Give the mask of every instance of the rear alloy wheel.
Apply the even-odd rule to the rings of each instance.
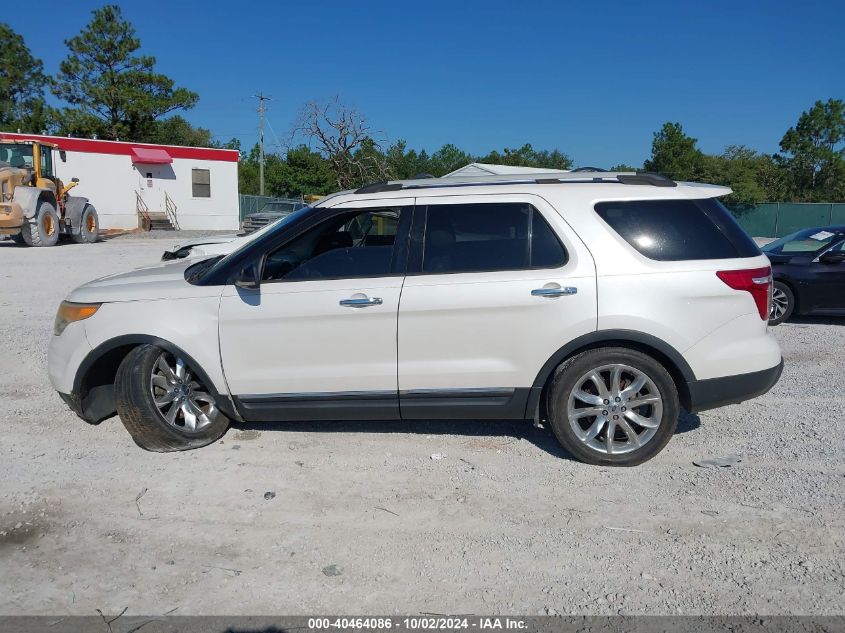
[[[772,296],[772,304],[769,319],[769,325],[774,326],[781,324],[791,316],[795,307],[795,301],[794,294],[789,286],[776,280],[773,285]]]
[[[115,386],[118,412],[125,426],[137,444],[147,450],[159,452],[175,451],[201,447],[216,441],[228,428],[229,420],[218,409],[216,400],[195,369],[191,368],[185,358],[152,345],[143,345],[130,352],[119,368]]]
[[[652,358],[638,351],[622,348],[603,348],[587,351],[565,362],[558,369],[549,390],[547,406],[553,431],[563,447],[579,460],[596,465],[634,466],[652,458],[664,447],[674,433],[679,415],[678,394],[672,378],[663,366]]]

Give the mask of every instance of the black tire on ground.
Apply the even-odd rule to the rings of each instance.
[[[179,417],[172,423],[168,423],[164,415],[154,402],[152,373],[164,353],[166,362],[175,364],[175,357],[155,345],[142,345],[132,350],[121,363],[115,381],[116,408],[121,420],[137,445],[148,451],[161,452],[181,451],[201,447],[212,443],[221,437],[229,427],[229,420],[218,410],[209,425],[198,431],[190,431],[182,418],[182,428],[179,427]],[[196,382],[200,382],[192,368],[188,367]],[[204,391],[208,385],[198,384]]]
[[[78,233],[75,226],[74,231],[71,236],[74,243],[95,243],[99,235],[99,221],[95,206],[86,203],[81,216],[79,229]]]
[[[676,430],[680,409],[677,389],[671,376],[664,366],[653,358],[639,351],[618,347],[605,347],[585,351],[567,360],[556,369],[548,389],[547,404],[550,425],[555,436],[562,446],[576,459],[593,465],[616,466],[636,466],[652,458],[664,448]],[[622,365],[640,372],[648,378],[655,387],[657,394],[650,394],[651,388],[646,386],[645,398],[649,395],[658,395],[662,402],[662,413],[653,435],[638,448],[622,453],[607,453],[594,449],[577,436],[568,415],[569,398],[577,388],[581,386],[586,375],[599,368],[610,365]],[[600,429],[596,437],[597,441],[606,441],[608,424],[600,425],[597,416],[582,418],[575,422],[584,433],[592,430],[594,423]],[[628,428],[640,432],[640,438],[650,430],[638,426],[630,420],[620,407],[618,424],[627,424]],[[650,405],[641,405],[630,413],[647,415],[649,411],[657,423],[657,410]],[[615,426],[614,438],[623,437],[630,444],[629,436],[619,426]],[[606,408],[606,412],[612,415],[611,406],[596,403],[595,408]],[[600,375],[603,381],[606,375],[610,385],[612,374],[608,369]],[[623,389],[635,380],[624,378],[627,374],[623,374],[619,382],[628,380]],[[599,397],[599,390],[595,389],[595,397]],[[636,394],[644,394],[641,388]],[[611,397],[609,405],[615,405]],[[633,403],[633,394],[629,394]]]
[[[51,203],[45,200],[41,200],[38,204],[35,216],[23,225],[21,232],[24,242],[30,246],[53,246],[58,242],[60,234],[60,229],[59,218],[55,206]]]
[[[768,322],[770,326],[775,326],[779,325],[790,318],[795,308],[796,303],[794,294],[791,288],[786,284],[776,280],[773,285],[773,295],[772,308]]]

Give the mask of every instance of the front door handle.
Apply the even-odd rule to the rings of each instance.
[[[573,287],[545,287],[543,288],[534,289],[530,292],[532,296],[549,297],[553,298],[554,297],[568,296],[577,294],[577,288]]]
[[[369,298],[365,297],[361,298],[352,298],[344,299],[339,302],[339,306],[359,308],[378,305],[382,305],[383,301],[382,298],[376,297]]]

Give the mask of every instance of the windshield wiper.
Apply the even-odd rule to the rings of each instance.
[[[218,255],[196,263],[185,270],[185,278],[187,282],[195,285],[214,265],[224,257],[224,255]]]

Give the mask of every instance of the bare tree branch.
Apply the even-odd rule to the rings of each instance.
[[[355,187],[367,182],[387,178],[387,169],[381,148],[380,132],[372,130],[364,115],[354,108],[343,104],[336,97],[327,103],[321,104],[313,101],[305,104],[298,115],[291,134],[291,142],[298,138],[304,139],[309,147],[313,145],[329,162],[335,174],[338,187],[344,189]]]

